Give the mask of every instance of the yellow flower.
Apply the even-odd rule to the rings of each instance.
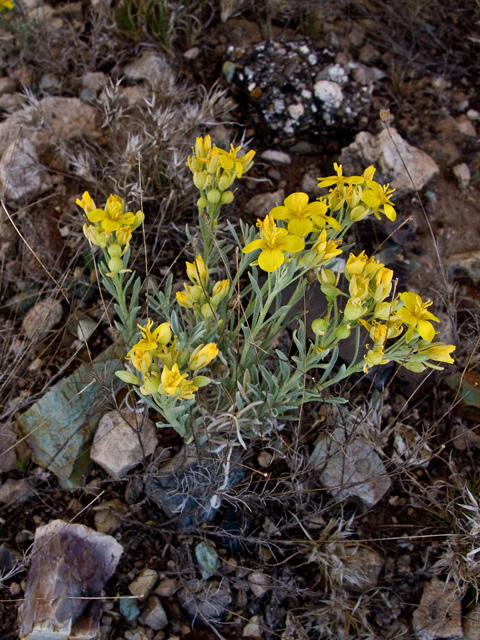
[[[165,395],[174,396],[185,399],[193,399],[195,393],[198,389],[191,381],[187,380],[187,374],[181,374],[178,365],[175,363],[171,369],[166,366],[165,365],[161,375],[161,384],[159,388],[159,392]]]
[[[352,177],[343,176],[343,168],[341,164],[334,163],[334,169],[338,175],[334,176],[330,176],[326,178],[318,178],[320,181],[317,187],[321,188],[330,186],[335,185],[342,185],[346,183],[350,185],[355,184],[360,184],[364,182],[364,176],[350,176]]]
[[[85,191],[82,196],[82,199],[76,198],[76,204],[80,206],[84,211],[87,214],[94,210],[96,208],[95,204],[88,191]],[[3,0],[0,0],[0,4]]]
[[[373,297],[376,302],[381,302],[387,298],[391,291],[392,287],[392,281],[394,273],[393,270],[383,267],[375,274],[375,291]]]
[[[214,343],[210,343],[206,345],[200,345],[195,349],[190,357],[189,364],[189,368],[195,371],[205,367],[218,355],[219,351],[217,345]]]
[[[287,230],[276,226],[275,222],[271,214],[268,214],[263,221],[259,219],[256,223],[260,230],[260,238],[253,241],[243,248],[243,253],[248,253],[258,249],[262,250],[258,259],[258,264],[263,271],[272,272],[279,268],[285,262],[284,252],[295,253],[301,251],[304,247],[304,242],[300,237],[289,234]]]
[[[364,371],[366,373],[368,373],[369,368],[374,367],[372,366],[387,364],[390,360],[384,357],[384,350],[383,346],[379,345],[374,349],[370,349],[364,357],[365,358]]]
[[[380,219],[379,209],[382,208],[386,217],[392,221],[396,220],[396,212],[394,208],[394,204],[391,202],[390,197],[396,189],[392,189],[387,185],[383,186],[372,180],[366,180],[368,189],[364,190],[361,198],[364,203],[371,207],[376,218]]]
[[[83,229],[84,234],[87,238],[93,244],[102,248],[105,248],[107,245],[110,237],[110,233],[106,232],[100,228],[99,228],[94,225],[90,225],[84,224]]]
[[[13,4],[12,0],[0,0],[0,11],[4,10],[5,9],[13,9]]]
[[[148,373],[150,371],[153,361],[152,354],[148,351],[136,348],[131,354],[130,359],[137,370],[144,374]]]
[[[95,223],[100,222],[101,228],[108,232],[112,232],[117,230],[123,225],[133,225],[136,220],[136,216],[131,212],[124,213],[124,203],[123,199],[115,195],[110,195],[106,204],[105,210],[96,208],[88,212],[87,215],[89,221]]]
[[[217,304],[228,294],[230,287],[230,279],[226,279],[216,282],[213,287],[212,294],[212,303]]]
[[[453,345],[447,345],[440,342],[436,342],[423,346],[418,349],[418,354],[425,356],[425,360],[429,359],[431,360],[453,364],[455,360],[449,355],[457,348]]]
[[[289,233],[302,237],[306,235],[312,231],[314,227],[314,220],[321,227],[325,227],[327,222],[336,229],[341,230],[341,225],[334,218],[325,215],[327,208],[326,203],[317,201],[310,203],[308,195],[302,192],[297,192],[288,196],[284,201],[284,205],[273,208],[270,214],[274,219],[281,220],[289,220],[288,225],[288,229]]]
[[[415,329],[421,337],[428,342],[432,341],[435,335],[435,330],[430,320],[437,322],[440,320],[426,309],[433,303],[429,300],[423,302],[420,296],[412,292],[401,293],[399,297],[405,304],[397,311],[398,315],[408,327],[406,335],[406,341],[410,343]]]
[[[350,254],[345,267],[345,275],[348,280],[355,275],[362,275],[370,279],[385,265],[375,260],[374,256],[368,257],[363,250],[358,256]]]
[[[241,145],[235,148],[232,144],[228,152],[222,149],[217,149],[220,156],[220,164],[227,172],[234,171],[239,178],[250,169],[253,164],[253,158],[255,154],[255,151],[251,150],[239,157],[236,156],[241,149]]]
[[[208,269],[205,264],[201,255],[199,254],[193,263],[187,261],[186,264],[187,277],[189,278],[192,283],[204,288],[206,287],[208,281],[209,273]]]
[[[327,232],[325,228],[320,234],[310,250],[303,256],[299,262],[300,266],[305,266],[318,267],[329,263],[333,258],[342,253],[342,250],[338,248],[340,241],[335,241],[333,240],[327,241]]]
[[[170,326],[168,322],[161,323],[152,333],[151,329],[153,325],[153,320],[148,320],[147,326],[143,327],[140,325],[136,325],[141,329],[142,338],[129,352],[126,357],[128,357],[137,350],[150,351],[157,349],[158,343],[163,344],[167,344],[170,340],[172,336]]]
[[[122,226],[116,230],[115,235],[116,233],[117,242],[121,245],[128,245],[131,239],[132,235],[132,226]]]

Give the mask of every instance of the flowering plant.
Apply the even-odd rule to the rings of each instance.
[[[297,420],[300,407],[311,401],[344,402],[343,398],[328,397],[324,390],[350,376],[392,361],[415,372],[453,362],[451,354],[456,347],[435,341],[437,317],[427,310],[431,303],[412,292],[396,293],[393,271],[374,257],[345,251],[344,239],[351,226],[371,215],[395,220],[396,214],[391,198],[393,190],[374,181],[375,167],[368,167],[361,176],[344,176],[341,165],[334,164],[336,174],[319,180],[319,187],[329,191],[311,203],[307,193],[292,193],[253,227],[240,221],[239,228],[220,220],[221,209],[235,198],[234,183],[252,168],[254,152],[231,146],[229,152],[213,145],[209,135],[198,139],[187,161],[198,193],[199,224],[196,231],[187,230],[194,258],[185,264],[187,281],[173,296],[173,276],[169,275],[164,288],[147,297],[148,306],[159,321],[155,324],[151,319],[135,328],[141,280],[133,274],[127,279],[131,232],[143,223],[143,212],[125,212],[123,199],[111,195],[104,209],[98,209],[87,192],[78,202],[87,217],[83,232],[92,243],[103,249],[104,261],[100,267],[104,285],[116,299],[120,330],[128,347],[126,369],[116,375],[133,386],[144,401],[159,411],[165,421],[189,442],[209,440],[220,447],[237,443],[246,447],[245,440],[279,430],[288,420]],[[300,305],[308,290],[324,298],[324,313],[311,321]],[[340,365],[339,356],[342,341],[354,341],[353,356]],[[229,230],[233,245],[218,234],[219,223]]]

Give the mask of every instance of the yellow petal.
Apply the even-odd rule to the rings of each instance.
[[[311,220],[307,218],[294,218],[289,221],[288,227],[288,231],[293,235],[302,237],[306,235],[311,232],[313,228],[313,224]]]
[[[257,249],[261,249],[266,247],[267,246],[264,240],[260,239],[256,239],[249,243],[243,248],[242,252],[244,253],[248,253],[253,251]]]
[[[258,263],[261,269],[267,272],[272,272],[279,268],[283,264],[284,260],[284,255],[280,249],[269,249],[267,248],[262,251],[258,259]]]

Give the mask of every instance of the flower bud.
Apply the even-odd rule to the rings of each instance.
[[[205,367],[218,355],[219,351],[217,345],[214,343],[210,343],[206,345],[201,345],[195,349],[190,358],[189,363],[189,368],[195,371]]]
[[[336,328],[335,334],[338,339],[341,340],[345,339],[349,337],[351,332],[350,326],[347,324],[343,324]]]
[[[205,186],[206,181],[207,177],[207,173],[205,171],[201,171],[199,172],[195,172],[193,175],[193,179],[194,185],[198,188],[196,189],[202,190]]]
[[[212,307],[210,303],[206,303],[201,306],[201,312],[204,318],[208,318],[213,316],[213,312]]]
[[[206,198],[202,196],[197,200],[197,204],[199,211],[203,211],[206,207],[207,206],[207,202]]]
[[[108,267],[110,270],[110,272],[114,274],[114,275],[119,273],[123,268],[123,262],[121,258],[119,257],[112,257],[108,262]]]
[[[330,269],[322,268],[319,274],[316,275],[321,285],[328,285],[335,286],[337,279],[335,273]]]
[[[221,196],[221,203],[222,205],[229,204],[234,201],[234,193],[231,191],[224,191]]]
[[[344,314],[344,318],[348,321],[352,321],[356,320],[362,316],[368,309],[362,305],[362,301],[357,298],[350,298],[347,303],[345,307]]]
[[[221,201],[221,196],[220,192],[216,189],[212,189],[208,191],[207,195],[207,199],[210,204],[217,204]]]
[[[212,296],[216,297],[219,301],[222,299],[228,294],[230,286],[230,280],[227,279],[216,282],[212,291]]]
[[[229,175],[225,173],[219,178],[217,184],[220,191],[225,191],[230,188],[230,187],[233,183],[235,179],[235,175]]]
[[[119,244],[115,243],[109,246],[107,250],[111,258],[117,258],[121,256],[122,250],[121,246]]]
[[[145,395],[149,395],[157,393],[160,385],[160,379],[156,376],[151,375],[144,378],[143,386],[140,391]]]
[[[324,318],[316,318],[312,323],[311,327],[313,332],[318,336],[323,336],[328,330],[329,325],[328,321]]]

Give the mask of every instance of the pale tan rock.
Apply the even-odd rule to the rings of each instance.
[[[455,585],[445,583],[434,577],[425,587],[419,606],[413,614],[413,626],[416,638],[420,640],[438,640],[442,639],[461,640],[463,636],[462,622],[461,599],[454,596]]]
[[[479,640],[480,636],[480,603],[478,603],[468,612],[464,619],[463,624],[463,640]]]
[[[128,587],[129,592],[141,600],[146,600],[153,589],[158,579],[158,572],[147,567],[141,571]]]
[[[367,132],[360,132],[352,144],[342,150],[340,161],[343,165],[344,175],[361,175],[366,167],[373,164],[376,168],[374,179],[381,183],[390,183],[391,187],[397,189],[397,194],[404,194],[424,187],[432,177],[439,172],[439,168],[432,158],[425,152],[411,145],[404,139],[400,135],[392,126],[389,130],[385,129],[378,135],[373,135]],[[407,173],[404,163],[408,169]],[[414,186],[409,174],[414,182]]]
[[[145,456],[153,455],[158,439],[155,425],[148,419],[143,420],[142,412],[121,411],[111,411],[103,416],[96,432],[90,453],[91,459],[102,467],[113,479],[120,479],[132,469],[143,461]]]
[[[268,193],[261,193],[254,196],[247,202],[246,207],[247,212],[254,215],[258,218],[262,219],[276,206],[284,205],[283,204],[285,197],[285,192],[283,188],[276,191]]]
[[[23,320],[22,325],[23,332],[28,339],[37,342],[44,338],[62,318],[63,313],[63,309],[60,301],[50,297],[37,301],[33,307],[28,311]]]
[[[259,598],[263,597],[271,588],[271,581],[270,577],[261,571],[252,571],[248,576],[248,580],[250,589],[255,596]]]
[[[348,556],[346,560],[347,568],[345,575],[346,582],[353,590],[363,592],[375,588],[378,583],[379,576],[384,564],[383,556],[374,549],[364,546],[359,546],[355,548],[347,548]]]
[[[35,148],[29,138],[19,137],[6,147],[0,161],[0,190],[4,192],[4,197],[18,202],[22,202],[51,188],[51,181],[44,168],[40,165]]]

